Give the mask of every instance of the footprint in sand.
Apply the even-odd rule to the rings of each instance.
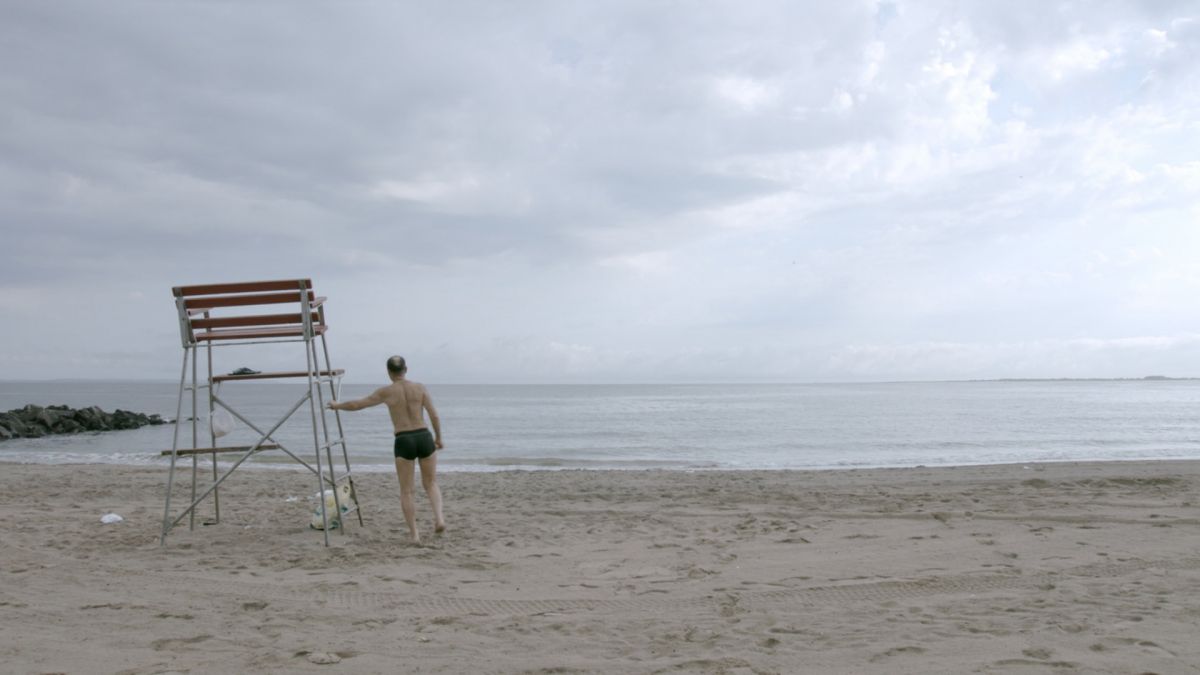
[[[1091,645],[1090,650],[1097,652],[1101,652],[1133,647],[1137,647],[1142,653],[1149,655],[1167,655],[1173,657],[1178,657],[1176,653],[1159,645],[1153,641],[1137,638],[1112,637]]]
[[[189,638],[167,638],[156,640],[151,643],[152,648],[156,651],[174,650],[182,646],[195,644],[212,639],[213,636],[205,634]]]
[[[891,657],[905,655],[916,655],[925,653],[926,649],[916,646],[909,645],[892,648],[872,656],[870,662],[877,662]]]
[[[1053,661],[1037,660],[1025,658],[1015,658],[997,661],[992,665],[999,666],[1032,666],[1047,667],[1059,669],[1078,669],[1080,664],[1074,662],[1064,661]]]

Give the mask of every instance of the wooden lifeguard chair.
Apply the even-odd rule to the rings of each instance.
[[[182,344],[184,350],[172,449],[161,454],[171,456],[160,545],[165,543],[169,531],[187,517],[194,530],[196,509],[211,493],[216,523],[220,521],[219,486],[246,460],[261,452],[280,450],[316,475],[325,546],[329,546],[329,531],[334,523],[344,533],[348,515],[356,513],[360,527],[363,523],[352,475],[342,423],[338,411],[327,411],[324,405],[326,392],[331,400],[336,400],[343,370],[332,369],[326,339],[325,298],[315,296],[310,279],[281,280],[173,287]],[[305,377],[309,389],[265,432],[219,397],[221,383]],[[213,350],[217,346],[304,343],[305,370],[214,375]],[[311,419],[315,467],[272,436],[277,430],[307,403]],[[258,440],[248,446],[217,447],[217,434],[211,427],[212,416],[220,407],[259,435]],[[179,457],[191,457],[190,505],[173,517],[170,507]],[[210,447],[200,447],[201,431],[197,414],[201,391],[206,391],[210,428],[204,432]],[[198,495],[199,455],[212,456],[212,482]],[[180,431],[190,419],[192,447],[180,448]],[[241,453],[221,474],[218,465],[218,454]],[[332,448],[340,445],[345,472],[339,475],[334,465]],[[206,356],[207,376],[203,380],[198,377],[198,357],[202,345]],[[326,514],[326,490],[332,490],[336,513]],[[339,487],[345,480],[352,504],[343,505]],[[191,417],[183,417],[184,399],[191,393]],[[330,428],[326,412],[333,412],[336,430]],[[191,381],[188,385],[188,362],[191,366]]]

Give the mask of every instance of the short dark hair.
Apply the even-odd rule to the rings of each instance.
[[[407,370],[406,361],[402,356],[394,355],[389,358],[386,363],[387,370],[391,374],[402,374]]]

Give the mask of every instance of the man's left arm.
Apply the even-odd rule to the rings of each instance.
[[[339,410],[354,411],[378,405],[384,402],[383,393],[383,389],[379,389],[368,396],[360,399],[347,401],[330,401],[326,406],[333,410]]]

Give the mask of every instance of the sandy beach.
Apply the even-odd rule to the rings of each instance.
[[[239,471],[221,491],[222,523],[175,530],[164,548],[158,545],[165,471],[104,465],[3,465],[0,671],[16,673],[314,672],[577,673],[1040,673],[1200,673],[1200,462],[1135,462],[809,472],[521,472],[442,475],[449,532],[432,536],[427,502],[418,503],[427,542],[407,544],[392,474],[363,474],[359,484],[366,524],[334,534],[328,550],[308,524],[315,485],[309,474],[287,471]],[[102,525],[99,518],[112,511],[125,517],[122,523]]]

